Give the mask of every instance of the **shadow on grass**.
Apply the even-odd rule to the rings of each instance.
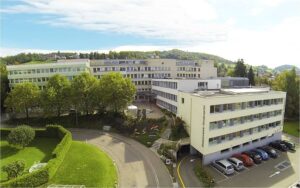
[[[3,145],[5,146],[1,146],[0,149],[1,153],[0,151],[1,160],[5,159],[6,158],[16,154],[20,149],[18,149],[14,147],[7,145]]]

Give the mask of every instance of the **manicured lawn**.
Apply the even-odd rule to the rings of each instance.
[[[299,129],[300,129],[299,125],[299,121],[285,121],[284,124],[283,131],[288,134],[298,137],[300,137]]]
[[[35,138],[28,146],[23,149],[18,150],[18,149],[9,146],[8,142],[3,138],[0,141],[1,158],[0,165],[0,181],[6,181],[7,179],[7,174],[5,173],[1,170],[2,166],[3,166],[16,160],[24,160],[24,161],[26,165],[26,169],[28,172],[28,170],[34,163],[35,162],[46,162],[51,159],[51,154],[54,149],[60,140],[53,138]]]
[[[117,172],[112,160],[107,154],[100,150],[95,146],[84,143],[85,142],[74,141],[63,162],[53,179],[47,185],[54,184],[84,185],[87,187],[115,187],[115,182],[117,182]]]

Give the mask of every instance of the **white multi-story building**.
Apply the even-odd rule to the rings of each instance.
[[[137,94],[136,99],[143,100],[143,99],[148,100],[151,95],[151,80],[155,78],[200,78],[204,79],[218,76],[217,75],[217,70],[214,66],[213,61],[207,60],[193,61],[169,59],[152,59],[136,60],[132,59],[102,60],[74,59],[70,60],[58,60],[57,63],[33,64],[17,65],[7,66],[8,74],[8,78],[10,83],[10,87],[13,87],[16,83],[20,83],[26,81],[32,82],[37,84],[41,87],[43,87],[51,76],[58,73],[66,76],[70,79],[79,74],[86,71],[92,73],[95,77],[99,78],[104,74],[111,72],[120,72],[125,77],[131,78],[133,83],[137,86]]]
[[[267,88],[245,88],[243,89],[224,89],[213,91],[201,91],[193,93],[189,92],[179,92],[178,99],[178,104],[177,115],[185,121],[187,131],[190,136],[190,143],[193,149],[201,154],[203,164],[207,164],[214,160],[231,156],[232,154],[255,148],[275,140],[281,139],[281,135],[283,128],[283,123],[285,104],[286,92],[272,91]]]
[[[80,74],[84,72],[90,72],[90,67],[89,60],[82,59],[84,60],[60,60],[56,63],[33,64],[15,65],[11,65],[7,66],[9,85],[12,89],[17,83],[27,82],[31,82],[37,84],[41,89],[45,86],[50,77],[56,74],[61,74],[65,76],[71,81],[75,76]]]
[[[164,108],[174,113],[175,114],[177,114],[178,98],[177,100],[179,91],[183,91],[190,92],[197,90],[203,90],[220,89],[221,85],[221,80],[217,79],[152,79],[152,92],[155,96],[156,102],[156,104],[162,108]]]

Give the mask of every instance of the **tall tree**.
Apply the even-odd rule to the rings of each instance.
[[[135,92],[136,92],[136,88],[129,78],[123,78],[123,76],[119,73],[111,73],[104,75],[100,80],[101,93],[103,98],[104,103],[111,109],[115,112],[119,112],[124,109],[127,105],[131,103],[134,98]]]
[[[65,76],[58,74],[56,74],[50,78],[46,86],[45,90],[42,91],[42,96],[41,94],[42,100],[42,106],[45,112],[55,112],[58,117],[60,117],[60,116],[63,111],[68,109],[70,105],[70,82]]]
[[[1,83],[0,82],[1,86],[1,112],[5,111],[4,110],[4,102],[7,96],[7,94],[9,91],[9,82],[8,80],[6,66],[4,64],[0,64]]]
[[[300,85],[299,77],[296,76],[296,72],[294,67],[292,70],[283,72],[278,75],[277,76],[273,82],[273,89],[276,90],[286,91],[287,93],[286,99],[285,116],[288,118],[295,118],[299,119],[299,83]]]
[[[251,86],[255,86],[255,78],[254,73],[251,65],[250,68],[248,72],[248,75],[249,83]]]
[[[29,116],[29,110],[34,108],[35,107],[39,104],[40,95],[40,91],[37,85],[28,82],[24,82],[24,83],[17,84],[8,95],[8,96],[5,101],[5,106],[9,108],[15,112],[25,112],[28,120]]]
[[[74,105],[75,109],[80,111],[84,111],[87,115],[95,110],[95,105],[94,96],[92,96],[96,93],[95,91],[97,84],[98,80],[93,76],[89,73],[82,73],[74,78],[71,83],[71,96],[72,104]]]
[[[219,77],[225,77],[227,74],[227,70],[228,72],[226,65],[223,63],[219,64],[221,65],[217,65],[217,73]]]
[[[247,77],[246,67],[244,63],[244,60],[242,59],[238,59],[238,62],[237,60],[236,65],[234,71],[234,76],[237,77]]]

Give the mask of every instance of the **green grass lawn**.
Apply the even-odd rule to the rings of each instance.
[[[80,185],[84,185],[87,187],[114,187],[117,180],[117,172],[112,160],[107,154],[100,150],[96,147],[79,141],[74,141],[63,162],[56,174],[48,184],[61,184]]]
[[[284,132],[293,136],[300,137],[299,128],[300,130],[299,125],[299,121],[285,121],[284,124],[283,130]]]
[[[59,140],[54,138],[37,138],[32,141],[28,146],[23,149],[18,150],[18,149],[9,146],[8,142],[4,139],[2,138],[0,141],[1,158],[0,165],[0,181],[6,181],[7,179],[7,174],[5,173],[1,170],[2,166],[3,166],[16,160],[24,160],[27,172],[29,168],[36,162],[40,161],[41,162],[46,162],[51,159],[51,154],[53,150],[56,146],[58,144]]]

